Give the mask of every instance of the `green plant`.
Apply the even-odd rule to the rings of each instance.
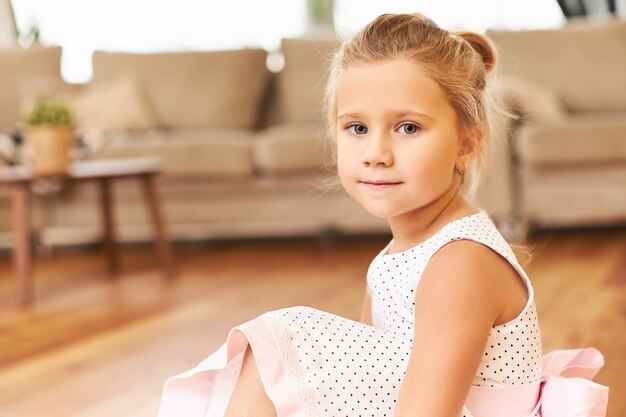
[[[315,25],[327,26],[332,28],[334,21],[334,0],[307,0],[308,10],[309,22]]]
[[[25,112],[23,116],[23,121],[27,127],[35,127],[45,125],[50,125],[73,126],[74,119],[72,110],[69,104],[60,99],[54,98],[42,98],[35,101]]]

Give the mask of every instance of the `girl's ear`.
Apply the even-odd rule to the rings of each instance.
[[[466,131],[461,143],[458,156],[463,158],[468,164],[472,161],[478,152],[480,148],[480,144],[482,137],[481,131],[479,127],[475,127]]]
[[[458,172],[465,173],[465,172],[474,159],[480,148],[480,142],[483,137],[479,128],[474,128],[466,131],[462,138],[455,164],[455,168]]]

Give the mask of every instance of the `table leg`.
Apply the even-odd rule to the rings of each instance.
[[[142,185],[146,202],[147,203],[153,225],[157,246],[158,252],[167,277],[170,279],[174,278],[176,274],[174,264],[172,252],[170,247],[169,240],[164,222],[156,186],[154,175],[144,175],[142,178]]]
[[[107,261],[108,272],[112,275],[116,275],[119,270],[119,263],[115,243],[114,217],[113,210],[113,198],[111,190],[111,183],[108,178],[99,179],[100,185],[100,200],[102,220],[103,244]]]
[[[20,299],[21,305],[29,305],[33,303],[34,299],[34,293],[32,271],[32,258],[30,244],[31,222],[30,215],[31,217],[30,198],[29,183],[25,182],[12,184],[11,189],[11,200],[14,234],[13,260],[19,288]]]

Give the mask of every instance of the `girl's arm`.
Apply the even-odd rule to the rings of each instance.
[[[415,327],[414,342],[405,377],[401,385],[396,406],[395,417],[460,417],[465,401],[484,352],[490,330],[506,305],[505,285],[514,281],[507,278],[513,269],[506,260],[485,246],[469,240],[459,240],[446,245],[432,257],[422,275],[415,297]]]
[[[360,315],[359,322],[370,325],[372,325],[371,306],[371,299],[368,293],[367,288],[367,283],[366,286],[362,303]]]

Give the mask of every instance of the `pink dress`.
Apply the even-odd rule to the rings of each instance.
[[[590,381],[603,365],[602,355],[594,348],[555,351],[543,357],[541,349],[541,338],[531,283],[509,246],[486,213],[481,212],[452,221],[422,243],[402,253],[386,254],[389,244],[373,260],[367,273],[367,287],[372,300],[373,327],[307,307],[293,307],[266,313],[231,330],[225,344],[196,367],[166,381],[158,417],[194,417],[223,416],[238,377],[244,350],[249,343],[254,353],[265,391],[275,406],[279,417],[393,416],[396,400],[411,351],[415,313],[414,294],[425,266],[437,250],[454,240],[469,239],[487,246],[511,263],[527,286],[528,300],[522,312],[510,322],[493,327],[462,413],[463,417],[601,417],[606,415],[608,388]]]

